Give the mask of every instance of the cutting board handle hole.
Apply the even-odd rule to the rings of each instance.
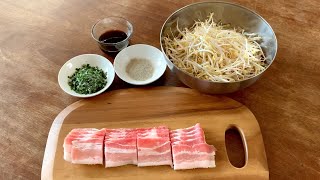
[[[240,129],[235,126],[230,126],[225,132],[225,143],[228,157],[229,161],[233,166],[237,168],[241,168],[245,166],[247,159],[247,151],[246,144],[243,133],[242,133]]]

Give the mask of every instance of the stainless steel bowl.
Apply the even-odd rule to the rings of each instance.
[[[162,27],[160,34],[161,49],[165,57],[168,66],[178,77],[183,83],[190,87],[205,93],[214,94],[218,94],[231,93],[249,86],[255,82],[262,75],[264,71],[252,78],[235,82],[213,82],[196,78],[178,69],[169,59],[164,50],[163,38],[168,35],[171,36],[171,30],[176,37],[177,33],[176,29],[177,21],[180,29],[191,27],[194,24],[195,20],[200,20],[204,21],[210,13],[214,12],[215,21],[221,21],[222,23],[229,24],[233,27],[241,27],[247,32],[258,33],[264,41],[260,44],[266,56],[268,65],[266,69],[271,65],[276,55],[277,49],[277,40],[274,32],[270,25],[258,14],[246,8],[236,4],[225,2],[202,2],[188,5],[178,10],[171,14]]]

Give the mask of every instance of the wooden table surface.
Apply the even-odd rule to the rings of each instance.
[[[141,0],[137,1],[123,0],[113,1],[109,0],[91,1],[65,0],[36,1],[20,0],[16,1],[6,0],[0,0],[0,7],[0,118],[0,179],[39,179],[43,155],[47,137],[52,121],[59,112],[78,99],[65,94],[60,88],[57,82],[57,75],[60,68],[67,60],[76,55],[87,53],[94,53],[104,55],[99,49],[91,37],[90,30],[95,21],[106,16],[123,16],[133,23],[135,29],[131,44],[144,43],[159,47],[159,32],[164,21],[175,10],[194,1],[188,0],[175,1],[171,0],[160,1],[150,0]],[[270,0],[262,1],[240,0],[235,2],[252,9],[264,17],[273,28],[277,36],[279,48],[276,60],[259,81],[247,89],[226,95],[246,105],[255,115],[259,122],[264,140],[270,173],[270,179],[319,179],[320,175],[320,70],[319,54],[320,50],[320,2],[316,0],[303,0],[299,1],[289,0]],[[164,76],[151,86],[183,86],[168,69]],[[111,88],[112,90],[133,87],[116,78]]]

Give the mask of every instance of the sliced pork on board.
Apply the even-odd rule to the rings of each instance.
[[[201,168],[211,168],[215,167],[215,153],[216,149],[212,145],[208,145],[205,140],[204,132],[199,123],[194,126],[183,129],[170,130],[164,126],[149,128],[125,129],[102,129],[100,130],[91,128],[73,129],[66,137],[64,141],[64,159],[69,162],[76,164],[103,164],[107,167],[115,167],[130,164],[138,165],[139,167],[148,166],[170,165],[175,170]]]
[[[145,166],[149,166],[168,165],[172,166],[171,144],[169,134],[169,130],[167,127],[161,126],[162,127],[146,128],[137,129],[137,138],[138,160],[138,166],[140,167]]]
[[[69,162],[76,164],[103,164],[103,143],[105,134],[104,130],[100,130],[92,128],[83,128],[81,129],[74,129],[68,134],[64,140],[64,159]]]
[[[136,130],[134,129],[105,129],[106,134],[105,137],[105,146],[104,150],[105,156],[105,167],[115,167],[124,165],[131,164],[137,165],[137,137]]]
[[[205,140],[204,132],[199,123],[194,126],[188,128],[182,129],[171,130],[170,133],[173,161],[173,166],[174,170],[188,169],[203,168],[211,168],[215,167],[215,153],[216,149],[212,145],[208,145]]]

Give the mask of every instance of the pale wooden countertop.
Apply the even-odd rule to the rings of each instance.
[[[2,0],[0,4],[0,90],[0,179],[40,179],[41,165],[47,137],[52,121],[59,112],[70,104],[78,100],[64,93],[60,88],[57,82],[57,75],[60,68],[67,60],[74,56],[85,53],[94,53],[103,55],[91,37],[90,30],[96,20],[108,16],[123,16],[132,22],[135,28],[132,43],[145,43],[159,47],[159,33],[164,20],[175,10],[194,1],[187,0],[181,1],[160,1],[148,0],[132,1],[128,0],[112,1],[79,1],[73,0],[65,1],[61,0],[39,1],[16,1]],[[320,177],[320,145],[319,141],[320,133],[320,63],[319,59],[320,45],[320,2],[316,0],[288,1],[247,1],[235,1],[255,11],[265,18],[273,28],[277,36],[279,48],[276,60],[257,83],[246,89],[228,96],[246,105],[255,115],[259,122],[264,139],[270,174],[270,179],[315,179]],[[152,85],[165,85],[184,86],[168,70],[165,75]],[[133,87],[116,78],[110,89],[117,89]]]

